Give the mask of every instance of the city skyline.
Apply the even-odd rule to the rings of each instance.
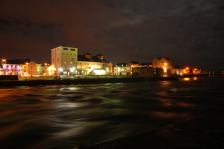
[[[79,48],[81,53],[89,52],[95,54],[100,53],[106,55],[108,59],[114,63],[121,62],[126,62],[134,60],[142,62],[149,62],[155,57],[169,57],[177,64],[183,65],[187,64],[192,65],[198,65],[203,68],[212,69],[223,69],[224,65],[223,54],[223,21],[222,8],[224,2],[220,1],[198,0],[193,1],[185,0],[168,2],[161,0],[157,2],[153,1],[137,1],[137,0],[122,2],[115,0],[102,1],[102,0],[85,1],[77,0],[75,2],[70,0],[64,1],[57,1],[47,0],[43,2],[21,0],[23,1],[4,0],[0,0],[0,56],[8,59],[21,58],[31,58],[35,61],[50,61],[50,49],[60,45],[70,46]]]

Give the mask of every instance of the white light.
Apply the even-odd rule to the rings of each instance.
[[[59,68],[59,72],[63,72],[63,68]]]
[[[96,70],[98,69],[92,71],[97,75],[106,75],[106,71],[104,70]]]
[[[73,68],[70,68],[70,72],[74,73],[73,72],[75,71],[75,67],[71,67]]]

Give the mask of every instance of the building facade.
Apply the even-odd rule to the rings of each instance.
[[[121,76],[128,76],[132,75],[132,67],[131,66],[126,64],[127,63],[117,63],[119,64],[115,65],[114,70],[114,75]]]
[[[154,58],[152,61],[152,66],[156,71],[157,69],[156,73],[157,71],[157,75],[166,76],[171,75],[173,67],[172,65],[172,61],[168,58],[164,57],[157,57],[159,58]]]
[[[56,71],[56,75],[71,75],[76,74],[77,65],[78,53],[78,48],[68,47],[61,46],[51,49],[51,61],[52,67],[54,67]]]
[[[112,74],[113,72],[113,67],[112,63],[102,62],[85,61],[78,61],[77,64],[77,75],[101,75]]]

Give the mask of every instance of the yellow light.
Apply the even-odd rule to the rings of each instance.
[[[190,81],[190,78],[184,78],[184,81]]]
[[[187,67],[184,69],[188,70],[191,68]]]
[[[165,74],[166,72],[167,74],[167,68],[165,67],[163,69]]]
[[[75,71],[75,67],[71,67],[73,68],[70,68],[70,72],[74,73],[73,72]]]
[[[194,82],[195,81],[199,79],[197,77],[193,77]]]

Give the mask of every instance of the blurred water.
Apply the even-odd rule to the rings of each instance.
[[[192,79],[184,79],[181,81],[163,81],[130,83],[94,84],[86,85],[52,86],[24,87],[6,88],[0,88],[0,147],[9,148],[75,148],[83,144],[96,144],[147,132],[159,130],[170,126],[180,128],[179,124],[194,124],[194,128],[198,130],[203,129],[212,129],[214,124],[216,129],[223,130],[223,123],[220,119],[224,104],[224,96],[223,78],[207,78],[201,79],[196,78]],[[171,138],[173,133],[169,133]]]

